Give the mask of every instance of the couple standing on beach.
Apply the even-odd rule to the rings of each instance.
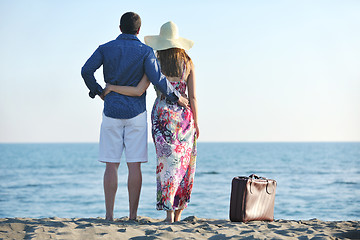
[[[122,33],[116,39],[98,47],[82,68],[81,73],[86,85],[90,90],[89,95],[92,99],[98,94],[104,101],[103,119],[100,132],[99,155],[99,161],[106,163],[106,167],[104,175],[104,188],[106,212],[106,219],[113,221],[113,212],[118,180],[118,169],[122,153],[124,150],[128,169],[129,219],[136,219],[142,182],[141,163],[148,162],[147,138],[146,90],[151,82],[155,88],[157,95],[151,114],[152,126],[152,136],[156,150],[157,160],[156,176],[157,180],[157,210],[167,210],[166,222],[179,221],[183,210],[188,204],[193,185],[196,161],[196,143],[199,132],[197,120],[197,104],[195,90],[195,79],[194,66],[191,59],[185,51],[190,49],[193,45],[192,41],[179,37],[177,26],[172,22],[168,22],[162,25],[159,35],[145,37],[146,46],[137,38],[141,25],[141,20],[138,14],[131,12],[127,12],[120,18],[120,29]],[[102,65],[106,84],[105,90],[98,84],[94,76],[95,71]],[[157,51],[156,57],[153,50]]]

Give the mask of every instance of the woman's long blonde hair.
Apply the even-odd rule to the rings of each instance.
[[[169,48],[171,49],[162,50],[158,50],[157,53],[157,58],[159,59],[162,73],[166,76],[171,77],[181,77],[183,73],[184,65],[185,63],[186,69],[185,77],[191,68],[192,62],[191,58],[188,55],[184,49],[176,48]]]

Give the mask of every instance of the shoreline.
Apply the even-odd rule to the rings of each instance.
[[[192,216],[186,218],[179,222],[169,224],[160,219],[139,216],[137,221],[129,221],[127,217],[118,218],[113,222],[107,221],[102,218],[59,218],[55,217],[49,218],[0,218],[0,239],[83,239],[290,239],[310,239],[314,238],[319,239],[360,239],[360,221],[322,221],[317,219],[303,220],[283,220],[279,219],[272,222],[255,221],[246,223],[238,222],[231,222],[228,220],[199,218]]]

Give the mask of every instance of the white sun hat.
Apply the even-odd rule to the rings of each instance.
[[[145,43],[151,47],[155,50],[165,50],[171,48],[180,48],[185,50],[189,50],[194,44],[195,43],[191,40],[185,39],[186,38],[179,37],[177,25],[171,21],[169,21],[161,26],[160,30],[160,34],[158,35],[145,36],[144,39]]]

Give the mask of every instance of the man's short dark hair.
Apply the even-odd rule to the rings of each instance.
[[[137,34],[138,31],[141,26],[141,19],[139,15],[133,12],[128,12],[124,14],[123,14],[120,20],[120,25],[122,33],[129,34],[133,34],[133,35]]]

